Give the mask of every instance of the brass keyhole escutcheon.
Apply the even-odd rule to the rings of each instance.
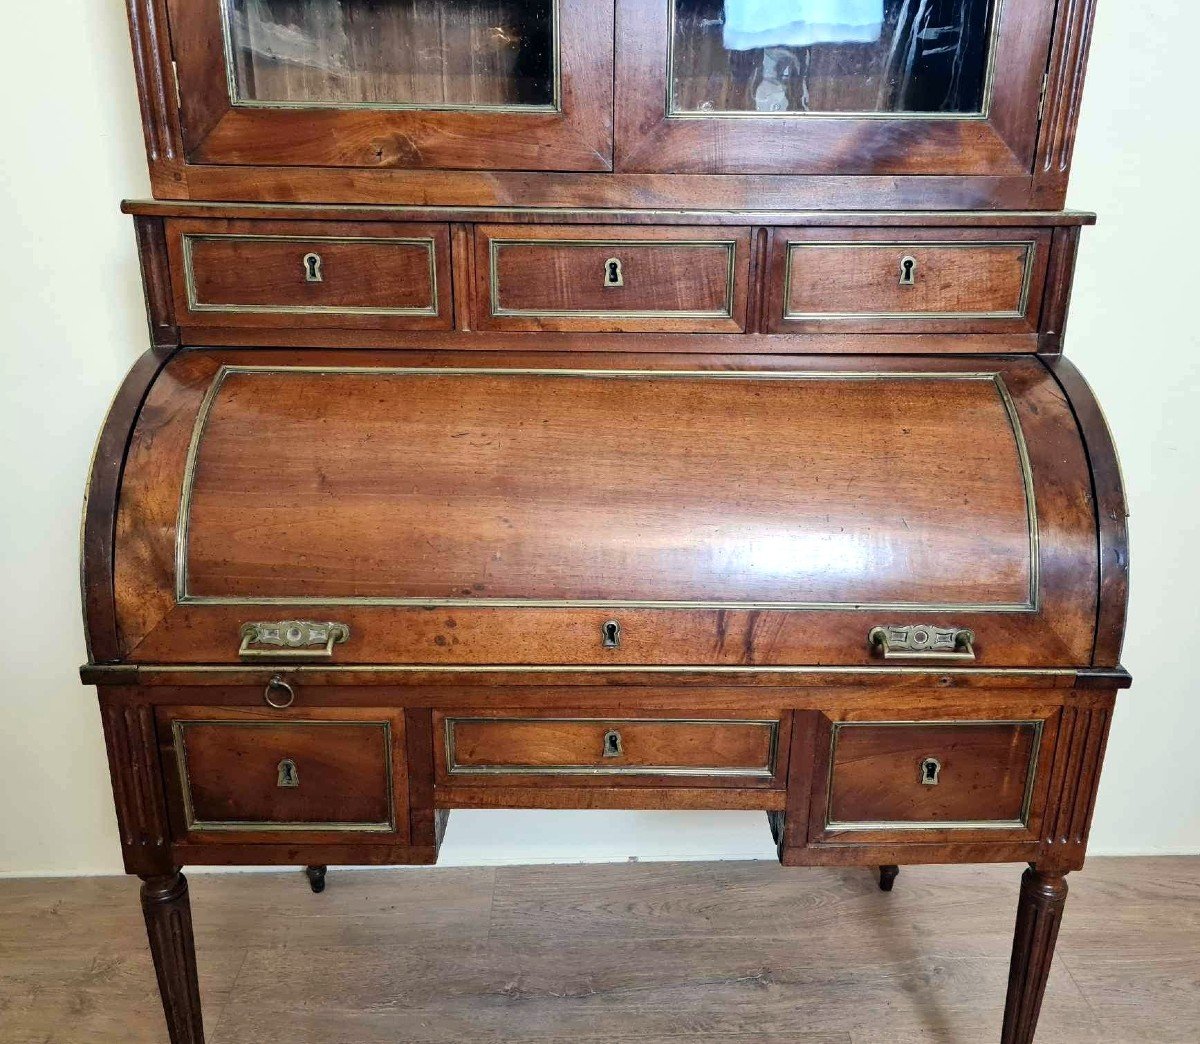
[[[900,262],[900,275],[899,284],[902,286],[911,286],[916,284],[916,275],[917,261],[915,257],[909,256],[904,256]]]
[[[621,287],[624,286],[622,261],[618,258],[609,258],[604,263],[604,277],[603,284],[605,288]]]
[[[933,757],[925,757],[920,764],[920,780],[923,785],[937,785],[940,781],[940,774],[942,766],[939,760]]]
[[[298,788],[300,784],[298,770],[294,761],[288,757],[279,762],[277,769],[277,787],[282,788]]]
[[[603,749],[603,757],[619,757],[623,755],[623,750],[621,737],[619,731],[615,730],[609,730],[604,734]]]
[[[615,620],[608,620],[602,626],[603,647],[608,648],[619,648],[621,640],[621,630],[619,622]]]
[[[315,253],[309,253],[303,256],[303,265],[306,282],[317,283],[323,282],[323,277],[322,268],[323,264],[321,256]]]

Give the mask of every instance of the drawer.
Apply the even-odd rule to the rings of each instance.
[[[1043,724],[1041,719],[1019,721],[829,722],[828,768],[823,823],[826,833],[865,831],[1010,831],[1022,836],[1027,832]]]
[[[534,330],[737,332],[744,330],[749,259],[749,230],[743,229],[580,226],[556,228],[537,226],[479,226],[476,230],[476,324],[483,329]]]
[[[634,718],[545,717],[495,714],[484,716],[435,713],[435,735],[442,737],[436,751],[439,782],[505,785],[522,780],[570,785],[609,785],[634,777],[681,777],[691,786],[702,780],[737,786],[772,783],[778,776],[780,721],[690,718],[686,717]]]
[[[451,325],[448,230],[445,225],[411,225],[392,223],[341,223],[180,220],[166,222],[178,322],[183,326],[315,328],[448,329]]]
[[[294,712],[235,707],[227,708],[168,708],[160,710],[160,731],[172,754],[165,761],[173,778],[175,833],[193,840],[211,840],[222,834],[239,841],[270,840],[282,833],[292,840],[342,839],[347,832],[407,836],[407,785],[405,768],[403,713],[389,709],[306,709]]]
[[[770,325],[773,332],[1032,332],[1037,330],[1050,236],[1048,229],[981,229],[810,230],[777,228],[772,234],[770,269],[771,285]]]

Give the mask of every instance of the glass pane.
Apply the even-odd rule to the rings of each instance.
[[[994,0],[674,0],[670,80],[672,113],[773,113],[962,116],[986,112]]]
[[[232,97],[236,104],[334,107],[461,108],[557,107],[557,35],[553,20],[553,0],[223,0]]]

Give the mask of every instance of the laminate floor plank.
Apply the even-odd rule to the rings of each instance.
[[[313,896],[300,872],[190,875],[200,977],[210,1044],[568,1044],[936,1044],[993,1044],[998,1039],[1020,867],[904,867],[892,893],[881,893],[867,869],[785,869],[769,863],[692,863],[478,869],[330,870],[326,893]],[[1074,875],[1037,1040],[1046,1044],[1195,1044],[1200,1034],[1200,858],[1095,860]],[[134,881],[125,878],[0,881],[0,1040],[7,1044],[159,1044],[165,1037]]]

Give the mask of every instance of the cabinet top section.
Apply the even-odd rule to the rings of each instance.
[[[1063,206],[1095,0],[928,0],[833,0],[823,5],[766,5],[737,0],[316,0],[129,0],[131,33],[154,196],[162,200],[620,209],[685,208],[712,210],[1049,210]]]

